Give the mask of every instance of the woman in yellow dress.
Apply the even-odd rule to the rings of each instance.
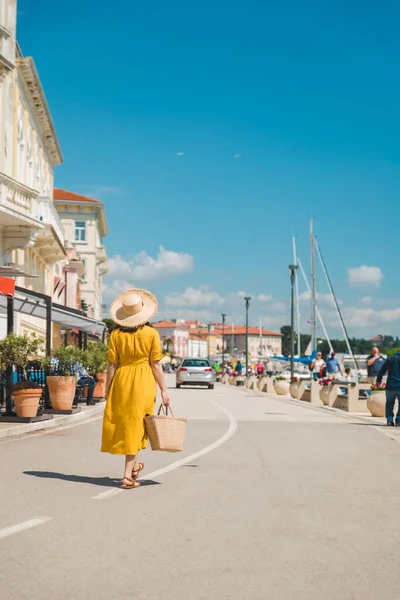
[[[138,452],[147,446],[144,417],[153,414],[156,397],[156,381],[160,389],[163,403],[169,406],[169,397],[166,389],[162,367],[160,362],[163,356],[158,332],[149,325],[149,320],[157,310],[157,301],[149,291],[134,288],[118,296],[111,305],[110,314],[117,327],[111,334],[109,342],[106,396],[107,401],[104,414],[101,451],[113,454],[125,455],[125,469],[122,487],[128,489],[139,487],[138,476],[145,464],[137,461]]]

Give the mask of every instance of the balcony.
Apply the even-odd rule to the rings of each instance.
[[[108,259],[105,246],[99,246],[96,250],[96,262],[99,268],[99,274],[102,276],[109,272],[108,261]]]
[[[35,247],[46,262],[52,264],[60,260],[66,256],[66,252],[64,247],[65,241],[65,236],[63,227],[58,213],[51,199],[47,197],[40,197],[35,199],[35,216],[38,222],[45,227],[38,232],[35,241]]]

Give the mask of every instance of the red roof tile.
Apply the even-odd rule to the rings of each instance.
[[[152,327],[159,329],[163,328],[180,329],[187,329],[183,326],[169,321],[159,321],[161,322],[152,323]]]
[[[226,336],[232,335],[232,333],[235,335],[246,335],[246,326],[233,326],[225,325],[225,329],[224,331]],[[283,337],[282,333],[279,333],[264,329],[262,329],[262,336],[270,336]],[[260,336],[260,331],[259,327],[253,326],[249,326],[248,331],[249,335],[256,336]],[[217,328],[214,330],[222,336],[222,328]]]
[[[100,201],[89,197],[78,194],[65,190],[58,188],[54,188],[53,195],[53,199],[56,200],[63,201],[61,200],[70,201],[84,202],[93,203],[101,203]]]

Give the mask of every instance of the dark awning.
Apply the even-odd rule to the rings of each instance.
[[[51,312],[51,321],[62,325],[68,328],[75,328],[87,334],[102,336],[105,326],[103,322],[85,316],[78,311],[64,306],[52,303]],[[34,292],[27,290],[22,293],[17,290],[14,300],[14,311],[40,318],[46,320],[46,304],[44,300],[36,296]],[[7,297],[0,294],[0,312],[5,313],[7,309]]]

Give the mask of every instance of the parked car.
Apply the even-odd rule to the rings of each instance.
[[[206,386],[210,389],[214,389],[215,374],[210,362],[208,359],[192,358],[184,358],[181,363],[177,371],[176,378],[176,388],[179,388],[183,385],[201,385]]]

